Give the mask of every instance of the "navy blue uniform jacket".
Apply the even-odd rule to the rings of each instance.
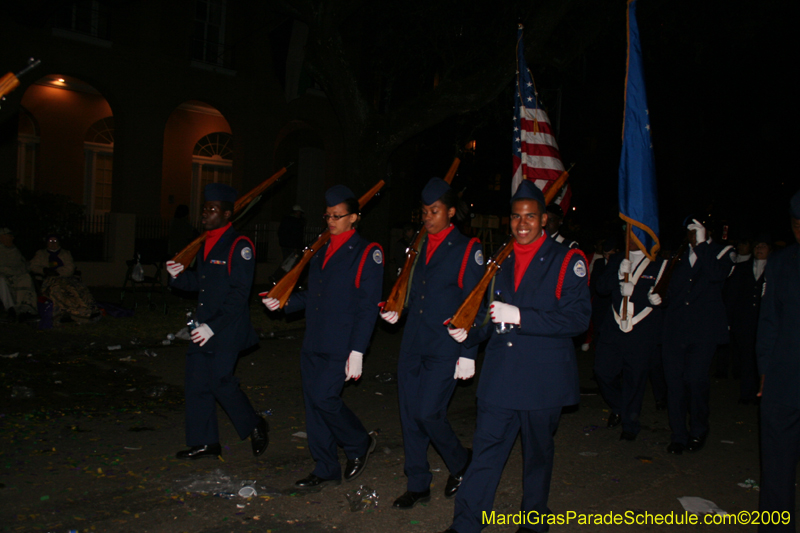
[[[257,343],[258,338],[252,326],[249,310],[249,297],[253,281],[255,266],[255,253],[250,242],[241,238],[231,250],[239,234],[231,227],[220,237],[205,259],[203,247],[196,256],[197,266],[196,271],[183,271],[175,278],[170,280],[170,284],[180,290],[199,292],[196,319],[198,323],[205,323],[215,333],[203,347],[192,342],[187,352],[218,352],[237,353]]]
[[[330,241],[313,256],[309,264],[308,289],[292,295],[285,307],[286,312],[290,313],[305,309],[306,329],[302,351],[329,354],[344,361],[353,350],[363,353],[367,350],[379,311],[383,273],[383,254],[380,246],[372,245],[356,232],[329,259],[323,270],[322,266]],[[364,253],[368,246],[372,246],[365,257]],[[356,279],[361,268],[360,280]]]
[[[751,256],[749,260],[736,264],[733,271],[725,284],[723,294],[728,313],[728,318],[731,331],[735,332],[746,342],[754,344],[765,277],[764,272],[757,281],[754,275],[754,260]]]
[[[573,338],[587,330],[591,313],[590,292],[588,286],[588,268],[583,258],[576,254],[571,257],[566,270],[560,299],[555,295],[563,261],[570,249],[547,238],[530,263],[516,292],[514,288],[514,252],[505,261],[496,276],[495,290],[501,290],[506,302],[520,309],[521,325],[506,335],[497,335],[492,321],[482,328],[474,327],[465,343],[473,346],[489,337],[481,372],[477,395],[482,401],[504,408],[516,410],[536,410],[577,404],[579,400],[579,379]]]
[[[624,258],[624,254],[614,254],[596,282],[596,289],[599,295],[608,295],[611,301],[605,310],[602,326],[598,332],[603,335],[603,341],[615,342],[624,341],[629,342],[660,343],[663,316],[661,306],[651,306],[648,300],[648,292],[655,284],[664,261],[662,258],[657,258],[646,267],[634,286],[634,291],[629,301],[633,303],[634,317],[649,307],[653,310],[633,327],[632,331],[626,333],[621,331],[614,315],[614,309],[619,315],[621,311],[622,297],[618,272],[620,264]],[[631,267],[636,270],[637,264]]]
[[[427,237],[423,240],[422,247],[415,266],[408,300],[407,317],[400,352],[434,355],[440,358],[456,360],[460,357],[475,359],[477,352],[477,346],[469,348],[454,341],[443,326],[444,321],[452,316],[482,276],[484,269],[482,247],[479,242],[474,242],[467,253],[470,239],[459,232],[457,228],[453,228],[440,244],[427,265]],[[459,284],[459,277],[463,265],[463,274]]]
[[[709,343],[724,344],[728,342],[729,336],[726,312],[722,295],[722,286],[734,266],[729,254],[730,247],[706,241],[693,248],[698,257],[693,268],[689,261],[689,249],[685,252],[683,257],[673,272],[666,298],[662,305],[666,308],[664,320],[663,342],[680,340],[680,344]]]
[[[770,256],[765,270],[766,288],[761,303],[758,327],[756,350],[760,374],[764,375],[764,394],[777,402],[800,410],[800,338],[800,245],[794,244]]]

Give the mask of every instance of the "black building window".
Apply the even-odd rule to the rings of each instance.
[[[231,68],[232,64],[230,47],[226,47],[226,0],[196,0],[192,50],[192,59],[216,66]]]
[[[73,32],[105,40],[109,40],[109,30],[110,8],[106,5],[97,0],[82,0],[65,4],[57,13],[54,22],[54,27],[59,29]]]

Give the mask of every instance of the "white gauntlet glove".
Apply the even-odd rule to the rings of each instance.
[[[351,351],[346,364],[345,369],[346,377],[345,381],[352,379],[357,380],[362,376],[363,353],[356,351]]]
[[[626,274],[631,274],[632,270],[632,265],[631,261],[627,259],[623,259],[620,264],[618,274],[619,280],[623,280]]]
[[[278,299],[269,297],[267,296],[262,299],[262,303],[271,311],[275,311],[279,309],[280,305],[280,301]]]
[[[463,357],[460,357],[456,364],[455,370],[454,379],[460,379],[464,380],[469,379],[473,377],[475,373],[475,360]]]
[[[462,328],[448,328],[448,333],[455,341],[459,343],[463,343],[466,339],[468,335],[467,331]]]
[[[391,311],[389,312],[382,312],[380,313],[380,317],[387,322],[391,324],[395,324],[398,320],[399,316],[397,312]]]
[[[191,335],[191,339],[193,343],[199,344],[199,346],[204,346],[208,341],[214,334],[210,327],[205,324],[201,324],[192,331]]]
[[[520,325],[520,312],[518,307],[501,302],[494,301],[490,306],[490,314],[493,323],[506,323]]]
[[[654,293],[654,288],[656,287],[651,287],[648,293],[648,300],[651,305],[656,306],[660,305],[662,303],[662,299],[660,295],[656,293]]]
[[[185,268],[183,264],[172,261],[167,261],[166,268],[169,274],[172,278],[176,278],[180,272],[182,272]]]
[[[622,282],[620,283],[621,295],[624,297],[631,297],[634,291],[634,284],[630,282]]]
[[[707,240],[707,233],[706,229],[700,222],[693,218],[693,223],[688,225],[687,229],[691,231],[695,231],[697,245]]]

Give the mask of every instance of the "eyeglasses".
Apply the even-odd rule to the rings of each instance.
[[[333,219],[335,221],[341,220],[340,219],[351,215],[353,213],[349,213],[341,215],[327,214],[327,213],[322,215],[323,220],[328,221],[329,219]]]

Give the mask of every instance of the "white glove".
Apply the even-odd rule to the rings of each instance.
[[[506,323],[520,325],[520,312],[518,307],[501,302],[493,302],[490,306],[490,312],[491,318],[494,323]]]
[[[280,305],[280,301],[278,299],[269,297],[262,298],[262,303],[271,311],[275,311],[279,309]]]
[[[620,264],[619,270],[618,272],[618,276],[620,280],[624,279],[625,274],[631,274],[632,270],[632,265],[631,261],[627,259],[623,259]]]
[[[363,353],[356,351],[351,351],[346,364],[345,369],[346,377],[345,381],[352,379],[357,380],[361,377],[362,371]]]
[[[393,311],[389,311],[391,312],[382,312],[380,313],[380,317],[387,322],[391,324],[395,324],[398,320],[398,313]]]
[[[624,297],[631,297],[634,291],[634,284],[630,282],[621,282],[620,285],[621,291],[621,295]]]
[[[693,218],[693,223],[688,225],[687,229],[691,231],[695,231],[697,245],[706,241],[707,233],[706,229],[700,222]]]
[[[210,327],[205,324],[201,324],[192,331],[191,338],[192,342],[198,344],[202,346],[208,342],[208,341],[214,334]]]
[[[662,299],[660,295],[656,293],[652,292],[654,291],[654,287],[651,287],[648,293],[648,300],[651,305],[656,306],[660,305],[662,303]]]
[[[463,357],[460,357],[456,364],[455,370],[454,379],[460,379],[464,380],[469,379],[473,377],[475,373],[475,360]]]
[[[455,341],[459,343],[463,343],[466,339],[468,335],[467,331],[462,328],[448,328],[447,330],[449,334]]]
[[[167,261],[166,268],[168,272],[172,278],[176,278],[180,272],[182,272],[185,268],[183,264],[172,261]]]

